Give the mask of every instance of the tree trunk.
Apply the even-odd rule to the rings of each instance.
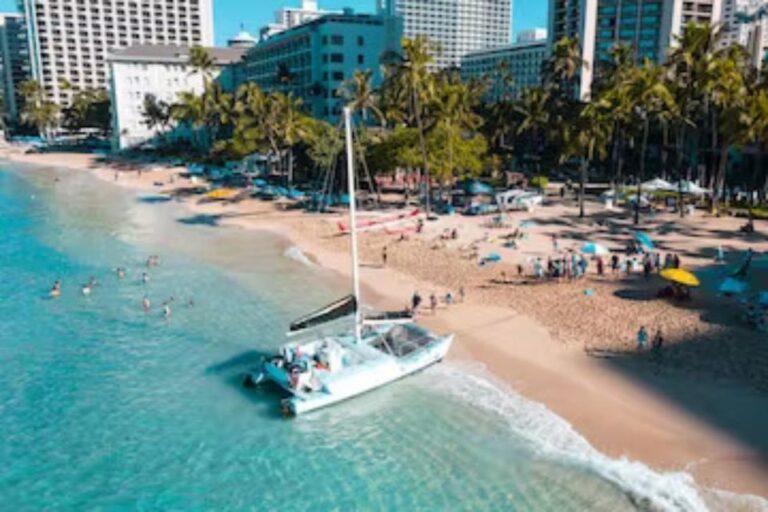
[[[580,174],[579,193],[579,218],[584,218],[585,214],[584,204],[585,188],[589,163],[589,158],[583,158],[581,166]]]
[[[643,130],[641,146],[640,164],[637,181],[637,188],[634,215],[634,224],[638,226],[640,219],[640,212],[642,192],[642,183],[645,173],[646,155],[649,127],[649,120],[646,118],[643,123]]]
[[[420,148],[422,159],[422,165],[425,177],[425,189],[426,193],[425,206],[425,212],[428,219],[430,215],[430,177],[424,129],[419,104],[418,97],[414,89],[413,96],[413,101],[419,135]]]
[[[294,163],[293,152],[292,147],[288,149],[288,185],[289,191],[293,184],[293,179]]]
[[[719,204],[723,196],[726,169],[728,160],[728,145],[724,144],[720,149],[718,164],[714,181],[712,212],[715,213],[719,208]]]

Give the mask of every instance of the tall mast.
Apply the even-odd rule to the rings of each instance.
[[[349,202],[351,243],[352,263],[353,293],[356,301],[355,320],[355,336],[358,343],[361,341],[361,306],[358,253],[356,218],[356,203],[354,161],[353,143],[352,134],[352,113],[350,107],[344,107],[344,117],[346,136],[347,164],[347,174]]]

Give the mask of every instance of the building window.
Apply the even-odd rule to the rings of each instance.
[[[330,55],[330,61],[333,63],[342,63],[344,62],[344,58],[343,54],[338,53],[334,53]]]
[[[364,63],[364,61],[365,59],[363,54],[359,54],[357,58],[357,61],[359,65],[365,64]]]
[[[357,45],[360,46],[364,46],[364,37],[362,36],[358,36],[357,39]]]
[[[344,44],[344,40],[343,36],[339,35],[332,35],[331,38],[331,44],[339,46]]]
[[[343,72],[339,71],[334,71],[332,74],[332,79],[338,81],[342,81],[344,80],[344,76]]]

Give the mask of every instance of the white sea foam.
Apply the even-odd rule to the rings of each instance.
[[[768,501],[758,497],[733,494],[702,488],[696,485],[692,476],[684,472],[658,473],[642,463],[623,458],[613,459],[597,450],[566,421],[539,403],[526,399],[504,383],[499,382],[476,365],[447,364],[436,369],[432,375],[440,379],[441,385],[434,388],[457,397],[483,410],[494,413],[503,418],[513,432],[528,443],[531,448],[540,455],[596,474],[619,487],[640,510],[686,511],[731,510],[768,511]]]
[[[295,261],[307,266],[312,267],[317,266],[296,246],[290,246],[283,252],[284,256],[289,258]]]

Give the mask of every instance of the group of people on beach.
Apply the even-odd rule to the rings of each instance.
[[[91,276],[87,282],[81,286],[80,291],[83,296],[90,296],[98,284],[95,277]],[[176,299],[172,296],[161,303],[162,314],[165,319],[171,318],[171,305]],[[57,279],[50,290],[49,295],[50,298],[59,298],[62,294],[62,285],[61,280]],[[146,261],[146,268],[158,267],[160,263],[160,257],[156,255],[150,255]],[[145,313],[149,313],[152,308],[152,303],[147,294],[142,297],[142,308]],[[118,267],[113,270],[118,280],[124,280],[127,276],[127,270],[123,267]],[[146,286],[150,282],[149,272],[143,271],[141,278],[141,283]],[[189,299],[186,306],[191,307],[195,304],[193,299]]]
[[[571,249],[561,251],[558,239],[553,237],[554,256],[547,257],[546,261],[540,256],[531,261],[533,277],[538,280],[551,279],[559,282],[582,278],[586,276],[592,262],[594,262],[595,272],[597,276],[604,276],[609,268],[612,275],[623,275],[642,274],[648,279],[653,273],[657,273],[666,268],[680,268],[681,262],[680,258],[677,254],[671,253],[666,254],[663,259],[659,252],[644,251],[639,245],[629,245],[623,258],[618,254],[614,253],[609,256],[596,255],[588,259],[584,254]],[[524,273],[522,265],[517,265],[519,277]]]
[[[450,290],[440,299],[433,291],[429,297],[429,309],[431,314],[435,315],[439,304],[441,300],[447,307],[453,305],[458,299],[458,302],[463,303],[466,297],[466,293],[464,287],[460,286],[456,297]],[[417,314],[422,310],[423,299],[417,289],[411,297],[410,310],[411,314],[415,316]]]

